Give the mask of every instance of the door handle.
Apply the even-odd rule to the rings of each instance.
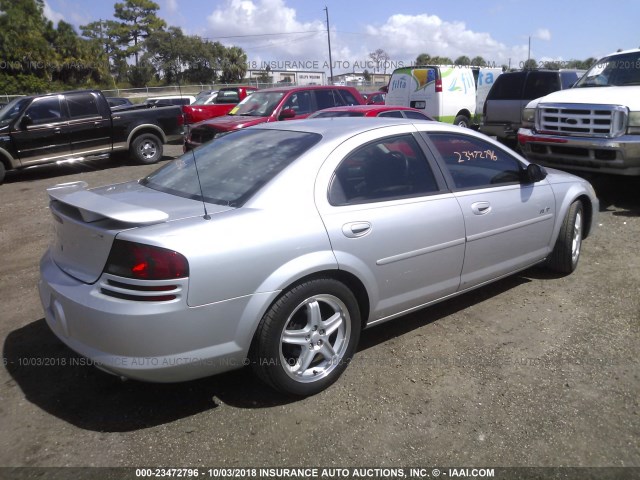
[[[345,224],[342,228],[343,234],[349,238],[356,238],[361,237],[365,235],[370,232],[371,228],[371,224],[368,222],[352,222]]]
[[[53,133],[56,134],[60,134],[61,132],[61,128],[59,127],[57,127],[53,129]]]
[[[477,215],[483,215],[487,214],[491,212],[491,207],[490,203],[485,201],[480,201],[482,202],[476,202],[471,205],[471,209],[474,214]]]

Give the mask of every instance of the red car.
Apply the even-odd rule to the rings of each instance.
[[[387,117],[406,118],[418,120],[434,120],[417,109],[408,107],[385,105],[357,105],[351,106],[330,108],[317,112],[310,116],[310,118],[343,117]]]
[[[381,91],[376,91],[374,92],[366,92],[361,94],[365,99],[367,105],[385,105],[385,99],[386,93]]]
[[[192,126],[185,140],[184,150],[187,151],[215,138],[219,134],[263,123],[285,120],[302,119],[319,110],[339,106],[364,105],[364,100],[358,91],[353,87],[339,86],[296,86],[294,87],[279,87],[259,90],[247,97],[235,107],[227,115],[203,121]]]
[[[189,105],[183,106],[183,111],[185,114],[185,120],[187,124],[196,123],[208,119],[225,115],[229,113],[239,102],[257,90],[257,87],[245,86],[239,86],[237,87],[226,87],[219,90],[213,103],[207,104],[202,104],[196,103]]]

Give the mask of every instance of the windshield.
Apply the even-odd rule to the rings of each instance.
[[[574,88],[587,87],[636,85],[640,85],[640,52],[632,52],[626,54],[609,56],[600,60],[588,70],[586,74],[577,82]]]
[[[247,129],[230,133],[186,154],[157,170],[139,182],[150,188],[183,197],[228,206],[239,207],[287,166],[321,139],[320,135],[312,133],[275,130]],[[194,165],[194,157],[197,164],[197,173]],[[201,188],[198,183],[198,174],[200,179]]]
[[[267,117],[271,115],[284,95],[284,92],[255,92],[238,104],[229,114],[232,115],[246,116]]]
[[[0,126],[6,126],[16,118],[23,109],[26,104],[30,102],[30,99],[22,97],[23,98],[17,98],[13,100],[0,110]]]
[[[215,94],[202,96],[197,98],[191,105],[205,105],[213,103],[217,95],[217,93]]]

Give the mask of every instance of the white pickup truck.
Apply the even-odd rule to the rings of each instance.
[[[601,59],[570,89],[555,92],[530,102],[523,111],[522,126],[518,132],[518,141],[524,154],[530,161],[561,169],[622,175],[640,175],[640,48],[612,54]]]

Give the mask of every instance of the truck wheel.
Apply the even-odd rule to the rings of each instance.
[[[131,145],[131,158],[136,162],[142,164],[151,164],[155,163],[161,159],[163,154],[163,146],[161,140],[155,135],[146,133],[139,136],[134,139]]]
[[[0,160],[0,183],[1,185],[4,181],[6,173],[6,169],[3,163]]]
[[[453,124],[464,128],[469,128],[470,124],[470,122],[469,118],[464,115],[459,115],[455,117]]]
[[[321,391],[336,381],[347,366],[356,349],[360,334],[360,314],[357,302],[352,292],[342,283],[330,278],[321,278],[305,282],[289,290],[273,304],[261,321],[256,332],[251,354],[253,370],[265,383],[282,392],[303,396],[312,395]]]
[[[584,223],[582,202],[578,200],[571,205],[564,219],[554,248],[547,260],[547,265],[550,269],[563,274],[570,274],[576,269],[580,255]]]

